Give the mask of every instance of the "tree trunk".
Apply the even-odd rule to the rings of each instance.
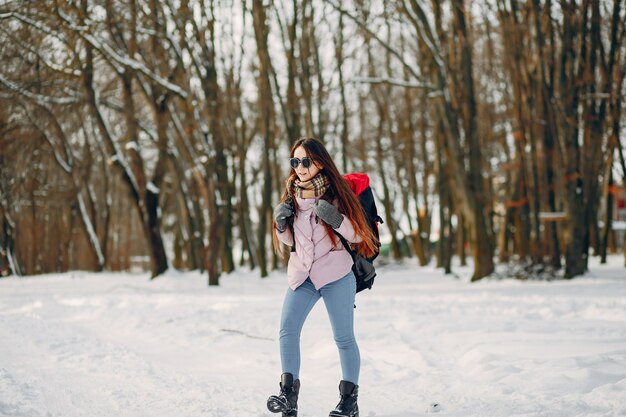
[[[293,21],[289,24],[288,29],[289,46],[286,48],[287,54],[288,73],[287,88],[287,96],[286,100],[287,108],[287,119],[286,124],[287,134],[290,145],[294,143],[301,136],[300,117],[300,104],[296,89],[296,84],[298,72],[298,64],[296,58],[296,50],[298,42],[297,34],[298,32],[298,0],[292,0],[293,13]]]
[[[300,48],[300,66],[299,77],[301,89],[301,94],[305,109],[304,117],[306,136],[314,136],[318,133],[315,130],[313,118],[314,111],[313,106],[313,87],[311,81],[312,77],[311,56],[311,41],[310,36],[311,32],[309,28],[313,25],[312,20],[313,8],[311,0],[302,1],[300,10],[302,14],[300,31],[301,29]]]
[[[259,106],[262,125],[263,144],[262,159],[262,169],[264,181],[262,189],[262,201],[259,210],[258,240],[257,257],[261,271],[261,277],[268,277],[266,244],[268,232],[268,218],[271,213],[272,179],[270,161],[271,147],[273,131],[272,127],[273,113],[273,104],[270,83],[270,72],[271,64],[267,41],[269,29],[267,25],[265,9],[261,0],[252,0],[252,11],[259,69],[259,77],[258,81],[259,91]]]
[[[443,159],[442,150],[438,148],[436,158],[437,167],[437,182],[438,200],[439,222],[439,236],[437,244],[437,260],[436,267],[446,269],[446,273],[448,273],[447,269],[450,265],[448,259],[450,255],[447,251],[448,246],[447,241],[448,237],[448,233],[447,229],[449,222],[447,218],[450,209],[449,205],[449,199],[447,195],[447,189],[449,186],[445,169],[445,165]],[[435,135],[442,135],[442,127],[439,123]]]
[[[467,264],[465,246],[467,239],[465,228],[465,224],[463,216],[459,214],[457,217],[458,221],[457,226],[457,237],[458,247],[457,251],[459,255],[460,261],[460,266],[466,266]]]
[[[602,234],[602,241],[600,247],[601,264],[607,264],[607,251],[609,239],[609,236],[612,230],[613,207],[614,203],[613,197],[614,187],[614,183],[612,169],[613,171],[613,158],[614,150],[612,145],[609,155],[609,160],[607,164],[605,175],[608,177],[605,188],[605,209],[604,226]]]
[[[444,65],[441,61],[442,53],[432,42],[435,36],[428,19],[421,6],[416,0],[411,0],[410,3],[415,14],[414,24],[424,46],[422,49],[428,59],[422,60],[424,72],[430,74],[431,82],[440,94],[433,100],[437,119],[443,124],[445,135],[438,135],[437,146],[442,150],[446,165],[446,171],[450,176],[454,205],[458,211],[464,214],[467,221],[474,262],[473,282],[491,274],[494,270],[493,255],[494,251],[492,234],[481,203],[484,199],[484,186],[482,178],[481,153],[475,126],[475,106],[470,101],[465,110],[465,118],[454,109],[451,100],[451,92],[447,85]],[[464,10],[461,0],[455,0],[454,8],[460,34],[457,41],[461,43],[463,77],[468,98],[474,96],[473,87],[471,54],[463,21]],[[468,151],[470,162],[468,171],[462,162],[461,136],[457,120],[465,120],[465,127],[470,130],[465,132],[469,147]]]
[[[343,50],[344,40],[344,32],[343,14],[339,14],[338,32],[337,37],[335,40],[335,57],[337,61],[337,69],[339,80],[339,90],[341,105],[341,122],[340,145],[342,158],[341,159],[341,166],[344,173],[348,172],[348,122],[348,111],[345,88],[343,64],[344,64],[344,54]]]

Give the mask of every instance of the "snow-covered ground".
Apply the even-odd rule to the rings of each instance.
[[[220,288],[210,288],[201,274],[172,272],[151,282],[146,274],[72,273],[0,280],[0,416],[103,417],[131,416],[162,417],[270,417],[264,405],[268,395],[277,393],[280,371],[277,336],[281,305],[286,285],[285,272],[277,272],[262,281],[255,272],[237,272],[223,278]],[[626,416],[626,271],[621,257],[614,257],[608,266],[593,264],[589,275],[569,281],[523,282],[512,280],[487,280],[473,284],[467,283],[468,270],[456,269],[462,279],[444,276],[434,268],[419,268],[412,262],[380,268],[375,289],[357,296],[356,328],[362,359],[359,402],[362,417],[411,417],[425,415],[430,402],[442,403],[441,416]],[[321,301],[314,309],[303,330],[300,417],[325,417],[337,402],[340,367],[326,312]]]

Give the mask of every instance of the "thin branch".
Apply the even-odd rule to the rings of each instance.
[[[42,32],[54,37],[63,43],[63,44],[68,45],[67,40],[59,33],[44,25],[37,21],[31,19],[19,13],[11,12],[9,13],[0,14],[0,20],[9,19],[14,18],[35,28]]]
[[[411,4],[413,9],[416,14],[417,19],[410,14],[409,10],[405,5],[404,7],[407,17],[408,15],[416,28],[421,34],[421,38],[431,53],[433,60],[439,68],[441,73],[445,75],[445,66],[441,54],[441,48],[438,44],[437,39],[433,33],[432,26],[421,5],[415,0],[411,0]]]
[[[11,81],[6,79],[0,74],[0,85],[4,85],[8,89],[12,91],[16,92],[35,101],[39,104],[45,104],[43,103],[54,104],[58,104],[62,105],[79,103],[81,101],[79,97],[59,97],[47,96],[39,94],[33,93],[26,89]]]
[[[436,91],[438,89],[436,87],[430,84],[426,83],[418,83],[405,80],[389,78],[385,77],[353,77],[345,82],[352,83],[382,84],[384,84],[408,88],[416,88],[421,89],[432,90]]]
[[[346,10],[341,7],[330,0],[323,0],[332,6],[336,10],[340,13],[346,16],[354,22],[377,41],[382,47],[386,49],[399,60],[402,65],[406,68],[413,77],[420,82],[424,82],[421,75],[415,71],[414,65],[411,65],[405,61],[400,52],[396,50],[387,43],[381,39],[378,35],[368,28],[366,24]]]
[[[40,53],[40,49],[35,48],[31,45],[22,42],[20,38],[14,36],[12,31],[5,30],[4,28],[0,28],[0,31],[13,41],[18,46],[24,49],[37,56],[45,66],[56,72],[66,75],[77,77],[81,75],[80,71],[69,68],[64,67],[50,61]]]
[[[80,26],[70,20],[68,16],[58,10],[58,15],[68,26],[68,28],[76,33],[104,56],[109,58],[121,65],[141,73],[167,90],[179,96],[185,100],[188,95],[184,89],[158,75],[145,66],[146,65],[130,57],[124,56],[119,53],[106,42],[102,42],[88,32],[89,27],[85,26]]]

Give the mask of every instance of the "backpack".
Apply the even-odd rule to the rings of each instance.
[[[372,191],[370,185],[370,180],[367,174],[363,173],[352,173],[344,176],[351,188],[357,196],[362,208],[367,222],[374,236],[379,239],[378,223],[384,223],[382,219],[378,214]],[[366,289],[371,289],[376,275],[375,269],[373,265],[373,260],[380,254],[378,249],[372,257],[366,258],[363,257],[351,249],[347,241],[340,234],[336,233],[342,242],[345,248],[352,257],[354,264],[352,268],[356,278],[357,287],[356,292],[360,292]]]

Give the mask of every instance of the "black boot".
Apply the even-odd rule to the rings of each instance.
[[[284,373],[281,377],[280,388],[281,390],[279,395],[270,396],[267,402],[268,410],[274,413],[282,412],[282,417],[297,417],[297,403],[300,386],[300,382],[299,379],[293,380],[293,375],[289,373]]]
[[[358,394],[358,386],[348,381],[342,380],[339,385],[340,397],[341,395],[340,401],[334,410],[330,412],[329,417],[359,417],[359,411],[357,402]]]

